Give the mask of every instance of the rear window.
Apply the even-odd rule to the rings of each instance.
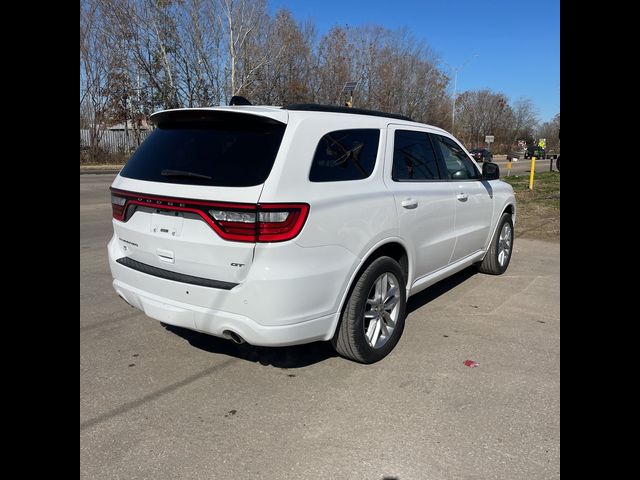
[[[365,179],[370,176],[374,168],[378,150],[380,131],[376,129],[350,129],[330,132],[322,137],[316,149],[309,177],[310,181],[315,182],[346,181]]]
[[[271,119],[251,115],[223,112],[182,111],[173,113],[165,120],[161,121],[157,127],[140,146],[119,174],[128,178],[158,182],[231,187],[247,187],[264,183],[270,172],[279,149],[286,125]]]

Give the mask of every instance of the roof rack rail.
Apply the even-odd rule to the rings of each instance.
[[[283,106],[282,108],[288,110],[311,111],[331,112],[375,116],[391,118],[409,121],[413,121],[411,118],[403,115],[384,112],[380,111],[357,108],[309,103],[303,104],[292,104]]]

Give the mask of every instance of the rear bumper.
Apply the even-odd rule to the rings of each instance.
[[[188,304],[170,301],[139,289],[118,280],[113,280],[113,286],[117,293],[128,303],[144,312],[147,316],[165,323],[189,329],[224,338],[229,338],[225,331],[231,331],[243,337],[249,344],[263,346],[285,346],[311,342],[319,340],[327,340],[332,337],[329,331],[334,318],[334,314],[295,324],[278,326],[262,326],[248,317],[219,310],[209,309]]]
[[[244,282],[228,290],[190,284],[156,276],[126,266],[116,261],[126,255],[115,240],[109,242],[108,251],[114,289],[125,301],[144,312],[147,316],[166,323],[229,339],[225,331],[230,331],[242,336],[249,344],[264,346],[285,346],[330,339],[333,335],[340,301],[346,288],[352,265],[357,265],[356,257],[342,247],[318,247],[326,252],[317,252],[315,248],[303,248],[293,244],[275,244],[256,251],[251,271]]]

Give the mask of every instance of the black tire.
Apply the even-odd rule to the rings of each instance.
[[[560,170],[560,157],[559,155],[556,161],[556,167],[559,172]]]
[[[510,213],[503,213],[498,226],[492,239],[490,244],[489,249],[484,258],[478,265],[478,270],[483,273],[494,275],[500,275],[504,273],[508,267],[513,253],[514,235],[513,223]],[[501,241],[500,237],[503,233],[504,224],[508,225],[508,233],[505,231],[509,240],[509,251],[506,260],[501,265],[499,257],[501,251],[500,247]]]
[[[368,266],[356,281],[343,309],[340,322],[331,343],[335,350],[342,356],[360,363],[369,364],[379,361],[391,352],[401,337],[404,326],[406,307],[406,280],[399,264],[390,257],[383,256],[376,259]],[[365,333],[365,311],[368,297],[377,280],[385,273],[391,273],[396,277],[399,293],[397,317],[393,330],[383,345],[377,348],[372,347],[368,342]]]

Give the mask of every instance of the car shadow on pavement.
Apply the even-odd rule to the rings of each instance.
[[[419,293],[414,295],[408,300],[406,309],[407,315],[418,309],[459,285],[478,273],[476,266],[471,266],[431,286]]]
[[[318,363],[338,355],[329,342],[315,342],[307,344],[284,347],[264,347],[245,344],[238,345],[231,341],[202,333],[170,325],[165,325],[166,329],[185,339],[193,346],[207,352],[225,355],[264,365],[269,365],[279,368],[299,368]],[[407,315],[423,306],[464,282],[479,272],[473,265],[439,282],[410,298],[407,304]]]
[[[166,329],[185,339],[193,346],[207,352],[226,355],[253,362],[257,362],[263,365],[270,365],[280,368],[299,368],[321,362],[329,358],[338,356],[329,342],[315,342],[307,344],[284,347],[264,347],[245,344],[238,345],[228,340],[170,325],[165,325]]]

